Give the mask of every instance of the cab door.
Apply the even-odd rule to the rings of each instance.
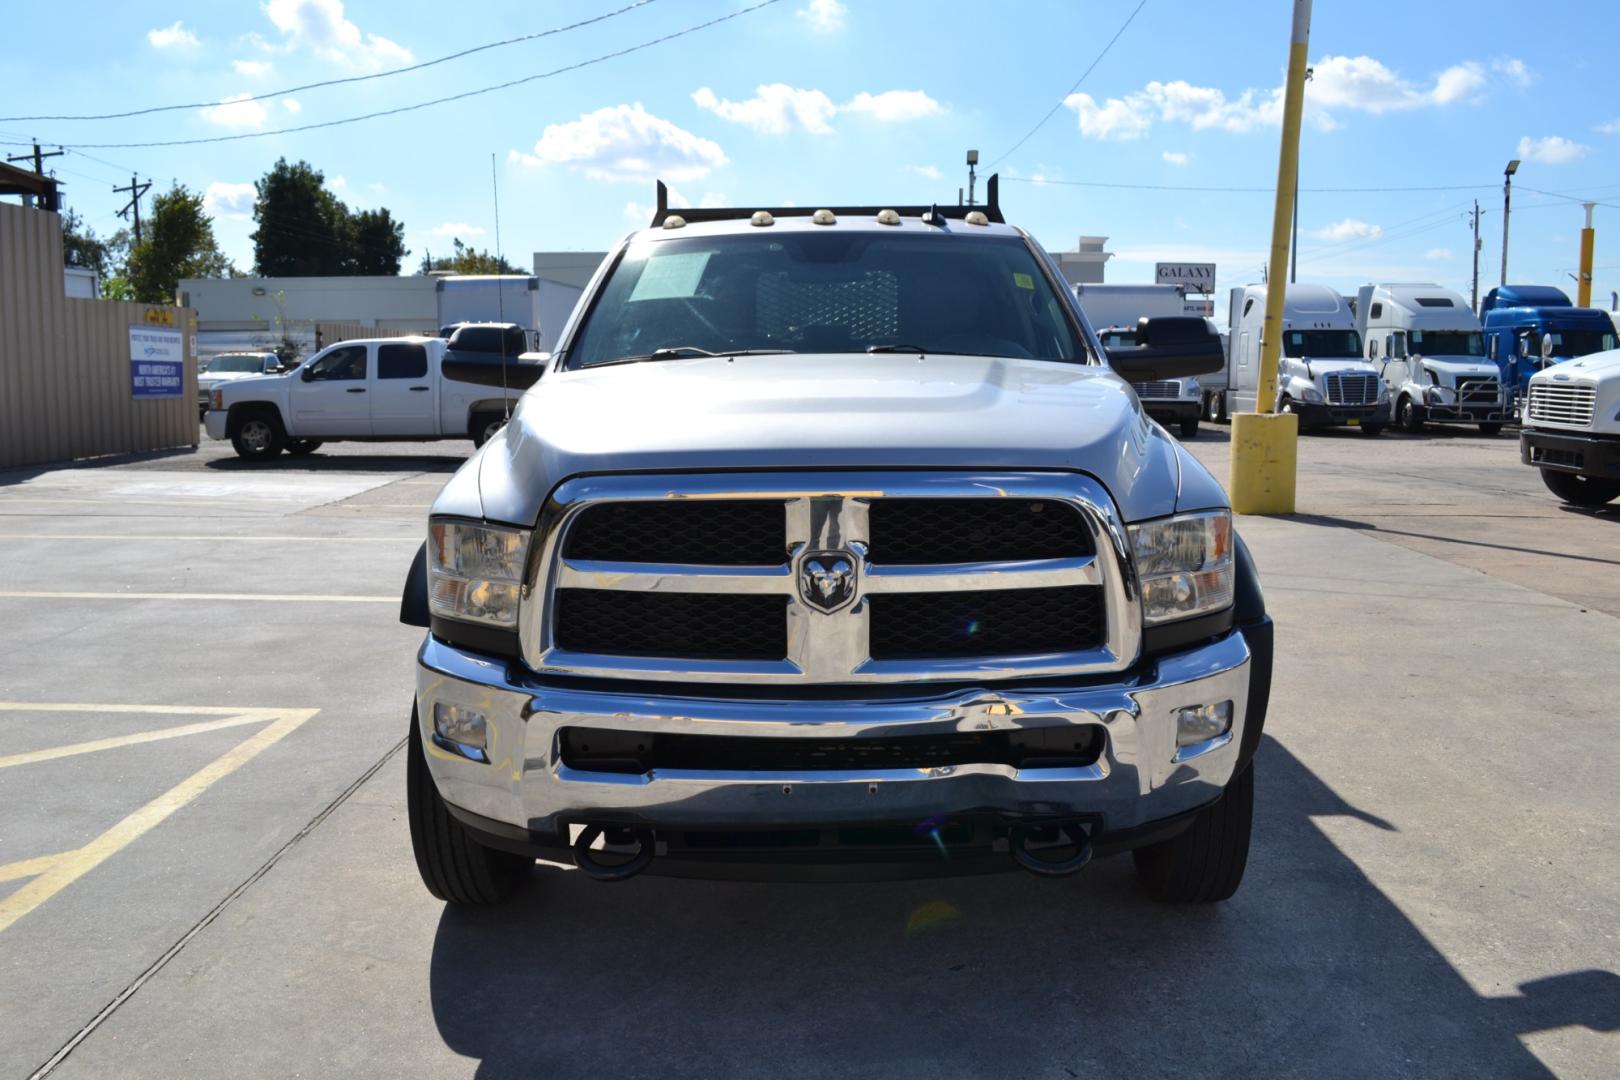
[[[296,437],[353,437],[371,435],[368,376],[371,365],[370,347],[362,343],[338,345],[304,365],[293,382],[290,393],[291,432]]]
[[[370,402],[372,434],[379,436],[424,437],[438,434],[436,400],[434,381],[430,374],[427,348],[422,342],[389,342],[376,346],[376,362],[371,382]]]

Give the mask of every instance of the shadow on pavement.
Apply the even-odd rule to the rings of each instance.
[[[352,472],[389,473],[453,472],[468,460],[466,455],[440,455],[358,454],[350,453],[328,455],[318,452],[304,457],[296,457],[284,454],[268,461],[252,462],[233,456],[223,456],[209,460],[203,465],[208,470],[236,473],[272,472],[281,473],[319,473]]]
[[[1370,532],[1428,540],[1458,545],[1542,556],[1557,559],[1620,566],[1620,560],[1519,545],[1495,543],[1439,534],[1397,529],[1358,520],[1318,514],[1297,514],[1291,520],[1301,524]],[[1583,512],[1581,516],[1606,516]]]
[[[1258,759],[1255,845],[1245,886],[1227,906],[1177,909],[1153,904],[1137,889],[1128,857],[1105,860],[1075,878],[1045,882],[1022,874],[877,884],[815,885],[733,884],[644,877],[623,885],[603,885],[545,865],[517,901],[487,914],[444,911],[434,944],[429,989],[438,1031],[450,1049],[481,1061],[480,1077],[607,1075],[890,1075],[965,1076],[1256,1075],[1318,1071],[1338,1075],[1548,1075],[1518,1036],[1573,1023],[1609,1032],[1620,1026],[1620,975],[1593,969],[1533,980],[1508,997],[1481,997],[1312,821],[1317,816],[1347,816],[1390,828],[1344,802],[1280,745],[1267,738]]]

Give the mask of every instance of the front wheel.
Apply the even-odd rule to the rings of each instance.
[[[1550,469],[1541,469],[1541,476],[1547,488],[1561,500],[1579,506],[1596,507],[1605,505],[1620,495],[1620,480],[1584,476]]]
[[[1482,436],[1491,437],[1497,436],[1503,428],[1503,424],[1499,422],[1484,422],[1479,424],[1479,431]]]
[[[489,906],[508,898],[532,871],[533,859],[483,846],[449,813],[426,763],[416,710],[413,706],[408,746],[407,779],[408,818],[413,850],[421,878],[430,893],[442,901],[461,906]]]
[[[310,455],[322,445],[322,440],[302,439],[292,439],[287,443],[286,450],[292,457],[304,457]]]
[[[1180,420],[1179,426],[1180,436],[1183,440],[1193,439],[1197,436],[1199,429],[1199,421],[1197,417]]]
[[[1410,397],[1402,397],[1398,405],[1397,412],[1397,420],[1400,427],[1408,433],[1417,433],[1422,431],[1424,427],[1424,420],[1420,409]]]
[[[473,418],[470,425],[470,433],[476,448],[480,448],[505,426],[507,421],[505,415],[498,413],[480,413]]]
[[[1187,829],[1169,840],[1136,849],[1133,853],[1136,870],[1147,891],[1157,900],[1172,903],[1206,903],[1226,900],[1235,893],[1243,877],[1249,848],[1253,808],[1254,763],[1250,763],[1239,775],[1233,777],[1219,801],[1199,812]]]
[[[254,413],[241,420],[231,438],[233,447],[239,456],[250,461],[266,461],[278,455],[286,445],[286,436],[277,417],[268,413]]]

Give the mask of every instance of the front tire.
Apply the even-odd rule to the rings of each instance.
[[[407,778],[408,815],[412,846],[420,875],[429,892],[442,901],[459,906],[489,906],[507,899],[532,871],[533,859],[483,846],[449,813],[426,764],[417,712],[413,705],[408,745]]]
[[[470,434],[476,448],[480,448],[505,426],[507,421],[505,415],[498,413],[481,413],[474,416],[470,424]]]
[[[286,435],[277,415],[269,412],[254,412],[241,419],[231,437],[233,447],[239,456],[248,461],[267,461],[279,455],[286,445]]]
[[[1407,433],[1420,433],[1424,428],[1423,417],[1418,407],[1409,397],[1401,397],[1397,409],[1397,421],[1400,427]]]
[[[1489,437],[1495,437],[1502,431],[1503,424],[1499,422],[1484,422],[1479,424],[1479,431],[1482,436]]]
[[[322,440],[300,439],[291,439],[287,444],[286,449],[289,455],[296,457],[305,457],[311,454],[322,445]]]
[[[1598,507],[1606,505],[1620,495],[1620,480],[1584,476],[1550,469],[1541,469],[1541,476],[1547,488],[1560,499],[1570,504],[1588,507]]]
[[[1244,874],[1250,842],[1253,808],[1254,766],[1252,762],[1230,782],[1219,801],[1199,812],[1186,830],[1167,841],[1136,849],[1133,853],[1136,870],[1145,888],[1154,898],[1167,903],[1209,903],[1229,899],[1237,890]]]
[[[1188,440],[1196,438],[1199,430],[1199,421],[1197,417],[1184,419],[1179,422],[1179,430],[1181,439]]]

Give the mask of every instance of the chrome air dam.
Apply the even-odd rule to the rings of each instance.
[[[1241,632],[1146,664],[1108,684],[1016,689],[967,689],[899,697],[854,695],[823,700],[702,696],[700,687],[664,693],[564,689],[429,637],[419,653],[417,676],[418,715],[429,767],[446,802],[476,816],[552,835],[571,824],[616,824],[671,828],[721,828],[920,821],[939,815],[998,814],[1014,819],[1095,819],[1106,832],[1129,829],[1185,813],[1215,800],[1234,773],[1246,721],[1252,658]],[[1091,764],[1032,768],[997,764],[746,772],[717,768],[658,769],[637,774],[580,771],[563,763],[561,730],[800,739],[853,739],[1066,727],[1101,730],[1103,749]],[[487,765],[435,744],[431,721],[437,701],[479,710],[488,719]],[[1231,729],[1199,745],[1177,747],[1176,712],[1188,705],[1232,701]]]

